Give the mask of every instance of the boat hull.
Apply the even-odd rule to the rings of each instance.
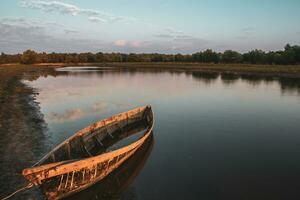
[[[60,199],[85,189],[106,177],[108,175],[121,165],[138,150],[149,137],[152,132],[154,123],[152,110],[150,106],[146,106],[129,111],[98,122],[78,132],[73,136],[61,144],[39,161],[34,167],[23,170],[23,174],[27,180],[41,188],[42,192],[46,195],[47,199]],[[147,123],[147,127],[142,137],[136,141],[126,146],[116,150],[81,159],[71,159],[71,155],[70,151],[74,150],[75,146],[69,144],[76,144],[75,142],[84,140],[84,147],[82,144],[77,147],[91,155],[92,149],[95,149],[95,143],[102,144],[109,138],[120,137],[121,139],[126,136],[119,135],[118,129],[113,129],[112,125],[117,126],[120,130],[127,126],[131,126],[140,121]],[[60,158],[58,152],[63,152],[69,159],[51,163],[51,159],[54,160],[58,157]],[[106,125],[111,130],[117,130],[112,132],[106,131],[106,137],[103,137],[103,133],[99,130],[104,130]]]

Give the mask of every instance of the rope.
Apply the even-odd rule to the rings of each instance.
[[[30,183],[24,187],[19,189],[7,196],[1,199],[2,200],[6,200],[10,198],[19,192],[23,191],[23,190],[31,188],[33,185],[34,184]]]

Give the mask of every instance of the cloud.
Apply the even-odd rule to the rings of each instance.
[[[163,29],[162,33],[156,34],[155,36],[162,39],[174,39],[182,37],[189,37],[182,31],[180,31],[170,27],[167,27]]]
[[[137,48],[145,46],[144,44],[146,43],[142,41],[136,41],[138,40],[133,41],[121,40],[117,40],[113,42],[114,45],[118,47],[133,48]]]
[[[59,23],[25,19],[23,18],[4,18],[0,20],[0,52],[11,53],[19,53],[24,51],[27,49],[32,49],[36,51],[44,52],[100,52],[98,51],[106,52],[143,53],[152,53],[156,52],[161,53],[188,53],[199,50],[199,48],[205,48],[207,41],[202,39],[189,36],[179,31],[172,31],[174,34],[171,39],[133,40],[120,39],[115,41],[104,41],[97,39],[92,39],[81,36],[81,32],[69,28],[65,25]],[[69,37],[65,37],[67,33]]]
[[[114,40],[114,45],[121,47],[125,46],[127,43],[127,41],[125,40],[116,40],[115,42]]]
[[[209,42],[208,40],[203,39],[196,37],[194,37],[185,33],[184,32],[171,27],[167,27],[163,29],[161,33],[155,35],[156,38],[160,39],[160,42],[165,45],[168,45],[168,49],[172,51],[173,53],[180,52],[189,52],[197,51],[201,49],[204,49]]]
[[[47,13],[52,12],[57,12],[61,14],[70,15],[74,16],[81,15],[88,16],[88,20],[92,21],[93,22],[114,22],[122,20],[133,20],[133,18],[129,18],[115,15],[113,14],[100,11],[91,9],[87,9],[81,8],[75,5],[61,2],[60,1],[56,1],[34,0],[23,0],[22,2],[22,6],[28,8],[40,10]]]
[[[241,40],[248,39],[254,36],[255,32],[255,28],[253,27],[247,27],[240,30],[240,35],[236,36],[236,38]]]
[[[4,17],[6,18],[3,18],[2,17],[1,22],[6,23],[24,23],[22,24],[26,23],[27,25],[28,21],[21,17],[16,18],[12,18]]]
[[[167,32],[170,34],[175,35],[181,35],[185,33],[183,31],[177,30],[171,27],[166,27],[165,30]]]
[[[61,2],[55,1],[47,1],[33,0],[29,0],[31,1],[23,0],[22,3],[23,7],[29,7],[27,8],[37,9],[41,10],[45,12],[52,12],[54,11],[59,12],[63,14],[67,14],[76,15],[82,12],[80,8],[74,5],[69,4]]]
[[[100,52],[98,51],[106,52],[143,53],[152,53],[156,52],[161,53],[189,53],[205,47],[207,41],[201,39],[190,37],[185,37],[181,36],[171,40],[136,40],[130,41],[122,39],[114,41],[102,41],[97,39],[81,38],[77,31],[70,30],[64,27],[59,29],[50,27],[45,24],[41,24],[24,21],[24,23],[19,23],[23,20],[17,20],[18,22],[9,23],[0,21],[0,52],[11,53],[19,53],[24,51],[27,49],[32,49],[36,51],[44,52]],[[66,33],[71,36],[66,37]]]
[[[109,42],[103,42],[100,40],[81,38],[76,33],[80,32],[75,30],[70,29],[63,25],[56,23],[46,22],[42,22],[31,20],[26,20],[22,18],[4,18],[0,20],[0,52],[13,53],[17,53],[22,52],[27,49],[33,49],[37,51],[56,52],[70,52],[97,51],[104,50],[109,48]],[[76,37],[66,37],[66,34],[76,34]]]
[[[171,39],[169,38],[173,39],[174,37],[174,36],[169,34],[163,33],[161,34],[156,34],[155,37],[166,39]]]
[[[205,41],[196,37],[191,36],[187,34],[182,31],[174,29],[175,28],[168,27],[166,28],[164,28],[163,33],[158,34],[154,35],[158,38],[162,39],[166,39],[179,42],[196,41],[201,41],[199,40]]]
[[[133,41],[130,43],[132,47],[140,47],[142,44],[142,42],[140,41]]]
[[[5,24],[14,26],[18,26],[39,27],[47,28],[48,27],[49,29],[58,28],[67,28],[66,25],[60,23],[54,22],[47,22],[43,21],[26,19],[27,18],[21,17],[14,18],[4,17],[6,18],[1,18],[0,21],[1,24]]]
[[[64,33],[67,34],[75,34],[79,33],[79,31],[68,29],[64,29]]]
[[[183,39],[175,41],[164,40],[160,40],[138,41],[126,41],[121,45],[115,45],[114,51],[118,52],[143,53],[193,53],[200,50],[207,49],[209,46],[209,41],[201,39],[195,38],[193,39],[185,40]]]
[[[99,17],[89,17],[88,19],[93,22],[106,22],[108,21]]]

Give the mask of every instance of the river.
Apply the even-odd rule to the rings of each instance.
[[[112,193],[99,197],[106,199],[204,199],[208,200],[223,199],[300,199],[300,175],[300,79],[267,77],[252,75],[224,74],[209,72],[190,72],[171,70],[167,71],[147,70],[116,70],[115,68],[79,67],[58,68],[55,76],[42,76],[35,80],[28,79],[22,82],[35,89],[38,93],[35,98],[46,125],[45,135],[41,140],[41,144],[47,144],[43,150],[36,143],[30,147],[25,148],[23,153],[39,151],[44,153],[49,150],[49,146],[54,146],[70,136],[76,131],[94,122],[117,113],[125,111],[142,105],[151,105],[154,111],[155,123],[151,151],[147,155],[142,167],[132,167],[139,168],[132,181],[119,191],[115,184],[105,189],[113,187]],[[85,199],[97,199],[102,190],[93,189]],[[32,198],[39,199],[40,197],[32,192]],[[17,143],[25,142],[20,139]],[[84,200],[85,195],[79,197]],[[2,179],[1,185],[6,181]]]

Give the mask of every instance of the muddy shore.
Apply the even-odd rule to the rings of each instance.
[[[22,81],[26,73],[45,73],[50,69],[44,68],[37,69],[30,67],[26,68],[18,67],[9,68],[4,70],[0,68],[0,149],[0,168],[1,172],[0,181],[2,183],[7,183],[1,185],[0,190],[1,198],[5,196],[26,184],[20,172],[26,167],[28,167],[35,163],[39,157],[49,149],[49,143],[45,134],[46,130],[46,124],[44,120],[38,104],[35,100],[36,90],[25,85]],[[22,193],[22,196],[16,196],[17,199],[26,199],[30,192],[30,197],[39,197],[39,191],[31,191]]]

